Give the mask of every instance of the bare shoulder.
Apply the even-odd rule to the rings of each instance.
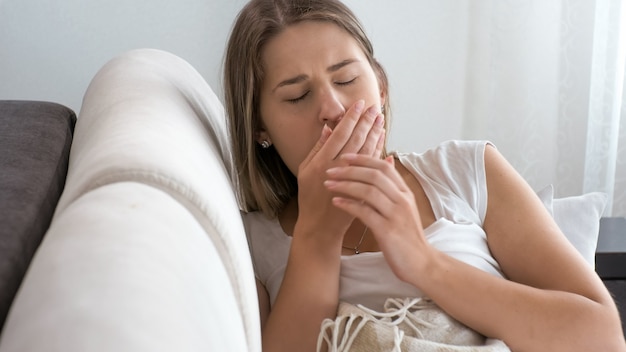
[[[514,281],[538,288],[562,290],[580,294],[598,301],[610,300],[610,296],[593,270],[566,238],[529,185],[494,147],[488,146],[485,150],[485,168],[487,180],[488,201],[487,214],[483,226],[486,232],[490,249],[507,277]]]

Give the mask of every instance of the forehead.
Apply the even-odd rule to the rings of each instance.
[[[352,58],[367,62],[365,54],[356,40],[346,30],[331,22],[306,21],[291,25],[267,42],[262,51],[263,64],[267,79],[270,75],[281,74],[301,74],[308,70],[327,67],[348,58]]]

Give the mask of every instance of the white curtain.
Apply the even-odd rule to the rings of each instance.
[[[471,2],[469,6],[467,73],[463,138],[490,139],[536,190],[550,184],[554,184],[557,198],[593,191],[602,191],[610,196],[604,216],[626,216],[626,94],[624,73],[626,66],[626,0],[493,0]]]

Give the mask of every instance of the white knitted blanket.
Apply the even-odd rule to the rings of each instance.
[[[328,352],[357,352],[361,351],[378,352],[510,352],[509,348],[501,340],[489,339],[462,324],[447,314],[429,299],[421,298],[413,299],[388,299],[384,306],[384,312],[376,312],[360,305],[356,306],[345,302],[341,302],[338,309],[338,314],[335,320],[327,319],[323,321],[317,345],[317,351],[323,351],[325,346]]]

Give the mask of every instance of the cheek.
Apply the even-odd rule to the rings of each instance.
[[[276,150],[287,167],[296,175],[299,166],[309,153],[318,140],[321,133],[321,129],[316,132],[318,126],[312,126],[306,123],[306,119],[293,118],[290,120],[276,120],[268,121],[267,130]]]
[[[306,134],[304,129],[299,131],[293,131],[289,135],[285,135],[283,139],[276,145],[277,150],[285,163],[294,174],[297,175],[297,170],[300,165],[308,155],[320,137],[309,130]]]
[[[369,78],[368,91],[368,97],[372,100],[372,104],[375,104],[382,105],[381,94],[381,89],[378,80],[373,72]]]

